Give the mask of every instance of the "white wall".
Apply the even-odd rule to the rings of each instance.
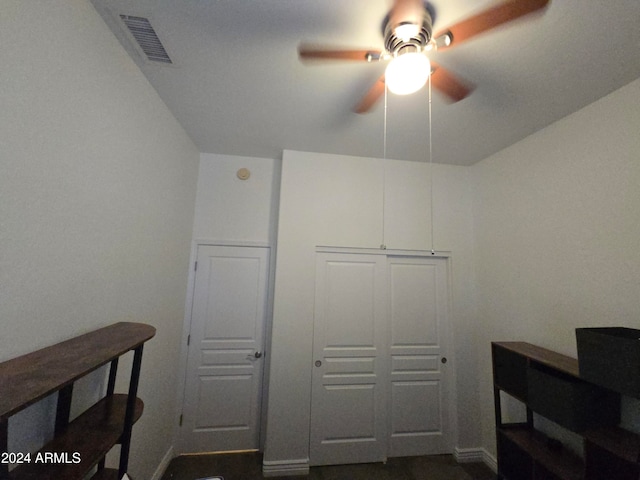
[[[0,360],[8,359],[117,321],[147,322],[157,327],[157,336],[145,346],[139,395],[145,402],[145,413],[134,429],[130,467],[134,477],[149,479],[172,443],[179,340],[183,319],[198,158],[195,147],[88,1],[4,0],[0,8],[0,164]],[[10,422],[10,447],[17,452],[45,438],[51,402],[46,402]]]
[[[269,245],[273,243],[275,234],[275,220],[277,208],[280,167],[280,161],[271,159],[210,154],[201,154],[197,191],[193,238],[199,240],[226,243],[255,243]],[[251,172],[248,180],[240,180],[237,176],[237,171],[242,168],[246,168]]]
[[[483,427],[483,443],[495,451],[489,342],[495,340],[524,340],[576,357],[574,329],[578,327],[617,325],[640,329],[640,213],[640,79],[627,86],[472,167],[471,171],[476,185],[474,218],[477,239],[478,321],[484,326],[478,339],[480,355],[479,371]]]
[[[304,467],[308,461],[315,263],[316,245],[377,248],[383,243],[390,249],[431,249],[430,228],[430,178],[428,165],[417,163],[301,152],[285,151],[283,158],[280,202],[274,312],[272,339],[267,440],[265,451],[265,467],[274,471],[298,465]],[[434,249],[452,251],[452,269],[453,323],[455,340],[460,434],[455,445],[463,447],[476,446],[479,440],[477,386],[474,374],[475,351],[473,243],[470,186],[467,170],[461,167],[434,165]]]

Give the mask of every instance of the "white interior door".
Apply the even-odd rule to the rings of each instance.
[[[449,340],[449,298],[446,260],[442,258],[424,257],[389,257],[388,265],[391,384],[389,422],[389,456],[402,456],[451,453],[451,437],[448,406],[451,377],[451,370],[447,360]]]
[[[184,452],[201,452],[258,449],[259,437],[264,356],[263,349],[267,296],[269,248],[206,246],[199,246],[198,250],[191,324],[183,421],[181,432]]]
[[[385,274],[386,260],[384,256],[320,253],[317,257],[313,358],[310,454],[310,465],[319,465],[382,461],[386,459],[385,400],[384,371],[384,358],[385,334]]]

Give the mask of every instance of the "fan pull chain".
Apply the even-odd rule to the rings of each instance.
[[[388,89],[385,79],[384,100],[383,129],[383,180],[382,203],[382,238],[380,246],[381,250],[386,250],[385,237],[386,239],[385,230],[385,217],[386,173],[387,145],[387,109]]]
[[[383,129],[383,159],[386,160],[387,156],[387,122],[388,90],[387,85],[385,79],[384,100],[384,106]]]
[[[431,75],[429,75],[428,80],[428,119],[429,141],[429,148],[430,192],[430,224],[431,246],[431,254],[435,256],[434,243],[434,210],[433,201],[434,197],[433,190],[433,160],[432,137],[432,88]]]

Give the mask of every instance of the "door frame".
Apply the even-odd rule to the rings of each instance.
[[[323,246],[316,246],[315,253],[344,253],[370,255],[382,255],[388,257],[415,257],[438,258],[444,259],[446,263],[447,277],[447,291],[448,293],[447,304],[449,311],[449,318],[450,324],[447,330],[447,341],[453,354],[448,357],[448,368],[451,372],[449,391],[449,395],[450,407],[448,413],[448,417],[451,433],[449,440],[451,453],[455,454],[454,450],[458,440],[457,383],[457,362],[455,356],[454,327],[454,301],[452,277],[452,269],[453,255],[451,251],[439,250],[435,251],[427,250],[411,250],[378,248],[370,248]]]
[[[263,452],[266,436],[266,426],[270,364],[270,352],[272,332],[273,310],[275,275],[275,249],[269,242],[248,242],[224,241],[213,239],[199,238],[192,241],[189,262],[189,268],[181,342],[181,350],[177,376],[176,409],[173,434],[174,444],[170,457],[183,453],[183,442],[180,423],[184,406],[187,375],[188,353],[189,347],[188,343],[191,327],[196,275],[195,266],[199,247],[203,246],[226,247],[251,247],[268,249],[269,267],[267,274],[267,299],[264,329],[263,369],[261,410],[260,417],[259,451]]]

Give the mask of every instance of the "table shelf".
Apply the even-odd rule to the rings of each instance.
[[[142,416],[144,404],[136,395],[140,372],[143,344],[155,335],[155,330],[152,326],[136,323],[120,322],[94,331],[0,364],[0,445],[5,451],[8,444],[8,418],[49,395],[58,392],[54,438],[38,451],[31,454],[29,462],[21,464],[9,472],[7,464],[0,466],[0,479],[17,480],[82,480],[97,467],[96,480],[108,480],[120,478],[127,470],[132,425]],[[110,369],[106,396],[73,420],[69,421],[73,385],[75,381],[109,363]],[[134,354],[128,394],[114,394],[118,357],[132,350]],[[120,463],[118,470],[104,468],[104,457],[115,444],[121,444]]]
[[[525,342],[493,342],[492,349],[496,430],[498,449],[498,479],[506,480],[638,480],[640,473],[640,436],[619,427],[620,417],[620,394],[580,378],[578,360]],[[563,447],[559,441],[550,439],[535,428],[539,419],[533,412],[552,421],[561,427],[582,437],[583,449],[583,458]],[[523,404],[527,419],[525,423],[515,424],[504,423],[502,419],[502,403],[501,392],[505,392]]]
[[[547,437],[539,432],[525,426],[526,427],[510,428],[506,427],[501,429],[500,432],[502,434],[529,455],[535,463],[539,464],[554,475],[564,480],[583,480],[584,464],[580,458],[565,448],[559,448],[550,446]]]

